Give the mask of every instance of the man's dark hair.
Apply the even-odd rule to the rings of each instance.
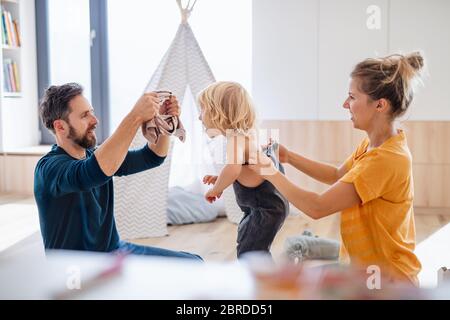
[[[55,130],[53,124],[54,120],[64,120],[68,123],[68,116],[70,112],[69,103],[73,98],[83,93],[83,87],[76,83],[69,83],[59,86],[52,86],[47,89],[40,103],[40,113],[42,121],[46,128],[50,130],[55,134]]]

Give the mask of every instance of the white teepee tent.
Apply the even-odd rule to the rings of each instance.
[[[164,164],[157,168],[130,176],[115,178],[115,214],[118,230],[122,239],[131,239],[167,235],[166,215],[169,177],[171,165],[171,151]],[[181,11],[182,20],[175,37],[146,88],[144,92],[149,92],[163,89],[172,91],[180,102],[184,101],[185,93],[190,91],[192,96],[196,97],[201,90],[215,81],[213,74],[187,21],[196,2],[195,0],[192,6],[183,7],[180,0],[176,0]],[[224,193],[224,201],[227,214],[230,220],[236,223],[240,220],[242,213],[235,200],[233,190],[229,187]],[[139,130],[130,147],[139,148],[147,142]]]

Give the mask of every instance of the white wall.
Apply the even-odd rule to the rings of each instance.
[[[407,52],[418,49],[423,49],[427,60],[429,74],[424,81],[425,87],[418,90],[414,104],[411,110],[410,119],[419,120],[450,120],[450,1],[446,0],[391,0],[391,14],[389,48],[393,51],[401,50]]]
[[[1,110],[2,114],[1,118],[2,124],[1,124],[3,139],[3,149],[7,151],[13,149],[30,146],[38,145],[40,138],[38,126],[38,108],[36,46],[35,19],[35,8],[34,1],[22,0],[20,3],[20,26],[22,34],[21,63],[21,81],[23,94],[21,98],[2,98]]]
[[[91,72],[90,19],[89,0],[48,0],[48,6],[49,34],[49,57],[50,83],[53,85],[62,85],[69,82],[75,82],[81,84],[84,89],[83,95],[89,100],[91,100]]]
[[[319,81],[317,118],[327,120],[344,120],[349,119],[348,112],[341,107],[347,96],[349,74],[356,63],[368,57],[387,54],[387,0],[320,0],[320,19],[318,32],[319,36]],[[370,30],[366,24],[368,16],[366,10],[371,4],[379,7],[381,11],[381,29]]]
[[[259,116],[263,118],[282,119],[289,119],[301,117],[303,119],[315,119],[317,115],[317,90],[318,40],[317,28],[318,20],[318,0],[255,0],[253,4],[253,86],[252,90]]]
[[[255,0],[253,4],[253,96],[263,119],[320,120],[348,120],[348,114],[341,106],[348,91],[349,74],[355,64],[367,57],[381,56],[400,51],[404,53],[419,49],[423,50],[429,66],[429,77],[425,77],[425,88],[419,88],[414,105],[412,105],[410,119],[419,120],[450,120],[450,81],[448,77],[450,73],[450,20],[447,16],[450,12],[450,2],[444,0],[284,0]],[[380,9],[381,29],[374,30],[367,27],[367,21],[370,15],[366,10],[370,5],[376,5]]]

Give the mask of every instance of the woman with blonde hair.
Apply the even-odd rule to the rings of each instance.
[[[262,251],[270,254],[270,247],[277,233],[289,212],[289,205],[287,201],[274,187],[270,182],[266,181],[245,166],[257,155],[256,119],[253,103],[248,93],[240,84],[233,82],[217,82],[204,89],[199,96],[199,103],[201,110],[200,118],[210,136],[219,135],[226,136],[226,163],[218,176],[205,176],[203,180],[205,184],[215,185],[206,193],[205,198],[210,202],[216,201],[227,187],[233,184],[237,202],[244,214],[238,228],[237,249],[237,256],[252,251]],[[276,170],[284,171],[278,160],[272,147],[266,151]]]
[[[415,246],[415,227],[413,209],[413,182],[411,154],[407,144],[405,133],[396,127],[396,120],[406,112],[413,99],[414,83],[424,65],[424,59],[420,53],[416,52],[406,55],[392,55],[384,58],[368,59],[358,63],[352,72],[348,96],[343,105],[350,113],[354,128],[366,131],[367,136],[348,159],[339,168],[311,160],[293,152],[280,145],[280,160],[290,164],[297,169],[321,182],[332,186],[321,195],[303,189],[295,185],[285,176],[270,168],[272,164],[260,153],[261,164],[250,167],[259,174],[262,167],[266,170],[261,175],[270,182],[295,206],[313,219],[318,219],[341,211],[341,234],[342,242],[340,256],[341,260],[359,268],[378,266],[384,281],[393,282],[399,281],[419,285],[417,276],[422,267],[414,252]]]

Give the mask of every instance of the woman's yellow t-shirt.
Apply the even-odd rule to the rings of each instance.
[[[371,264],[380,267],[382,279],[388,279],[392,281],[410,280],[414,285],[418,285],[417,275],[421,269],[421,264],[413,252],[415,248],[415,228],[413,208],[413,183],[411,155],[406,140],[404,132],[400,131],[397,135],[390,138],[377,148],[367,151],[369,143],[367,137],[346,162],[347,172],[339,181],[353,184],[362,202],[360,205],[344,210],[341,214],[341,231],[342,243],[340,255],[341,262],[349,262],[353,265],[366,268]]]

